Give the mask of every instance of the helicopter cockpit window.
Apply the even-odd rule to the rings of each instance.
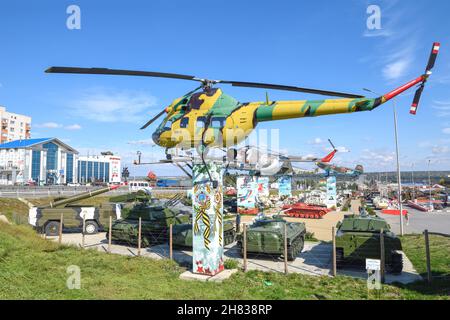
[[[180,128],[186,128],[188,127],[189,119],[190,118],[185,117],[187,118],[182,118],[180,121]]]
[[[205,126],[205,121],[206,123],[205,117],[198,117],[196,123],[196,127],[199,128],[204,128]]]
[[[213,117],[211,120],[211,127],[216,128],[221,128],[225,125],[226,119],[225,117]]]
[[[167,129],[171,129],[172,124],[172,120],[167,120],[164,124],[164,128]]]

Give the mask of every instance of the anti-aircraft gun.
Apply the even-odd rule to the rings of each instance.
[[[185,195],[178,194],[167,201],[146,202],[146,201],[137,203],[129,210],[125,219],[117,220],[112,224],[111,235],[112,241],[126,243],[136,245],[138,241],[139,218],[141,218],[141,234],[142,246],[146,247],[151,244],[155,244],[167,242],[170,225],[186,224],[190,223],[191,211],[180,209],[175,207],[182,199]]]
[[[110,191],[118,188],[120,186],[112,186],[85,192],[66,198],[51,202],[45,205],[30,208],[29,213],[29,224],[33,226],[38,232],[42,232],[49,236],[54,236],[58,235],[61,221],[61,215],[63,215],[63,228],[81,228],[85,220],[85,234],[94,234],[103,229],[105,224],[109,222],[110,215],[115,219],[121,219],[122,204],[110,203],[102,204],[98,206],[82,205],[76,205],[75,203]]]

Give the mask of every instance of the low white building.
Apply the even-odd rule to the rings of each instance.
[[[25,184],[32,182],[39,184],[63,184],[73,182],[77,182],[77,156],[78,152],[74,149],[56,138],[42,138],[36,139],[17,140],[5,143],[0,145],[0,184],[4,185]]]
[[[77,178],[79,183],[97,182],[117,183],[121,183],[121,158],[110,153],[105,153],[101,155],[85,156],[78,156],[78,174]]]

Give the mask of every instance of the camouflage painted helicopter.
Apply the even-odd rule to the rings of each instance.
[[[282,85],[262,83],[204,79],[189,75],[143,71],[124,70],[101,68],[51,67],[46,70],[47,73],[65,73],[141,76],[179,79],[195,81],[202,83],[199,87],[174,100],[171,104],[146,123],[141,129],[145,129],[161,116],[165,115],[164,119],[153,134],[152,138],[157,145],[166,148],[166,156],[169,148],[195,148],[203,154],[206,147],[230,147],[236,145],[245,139],[260,122],[296,118],[365,111],[370,111],[412,87],[419,84],[409,113],[415,115],[424,86],[430,75],[437,56],[440,44],[436,42],[433,45],[425,73],[394,90],[377,98],[368,98],[362,95]],[[221,88],[213,88],[217,84],[229,84],[233,86],[292,91],[337,97],[341,99],[310,100],[272,101],[266,95],[266,101],[241,103],[232,97],[222,92]]]

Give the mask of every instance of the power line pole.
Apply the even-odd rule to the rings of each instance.
[[[431,160],[429,158],[428,163],[428,172],[429,188],[429,203],[430,211],[433,211],[434,209],[433,205],[432,204],[432,192],[431,188],[432,188],[431,182],[430,165]]]
[[[396,105],[396,101],[394,98],[393,103],[394,125],[395,136],[396,152],[397,171],[398,191],[398,200],[400,212],[400,234],[402,237],[404,233],[403,222],[403,213],[402,200],[402,196],[401,191],[402,193],[401,182],[401,177],[399,159],[398,137],[397,122]]]

